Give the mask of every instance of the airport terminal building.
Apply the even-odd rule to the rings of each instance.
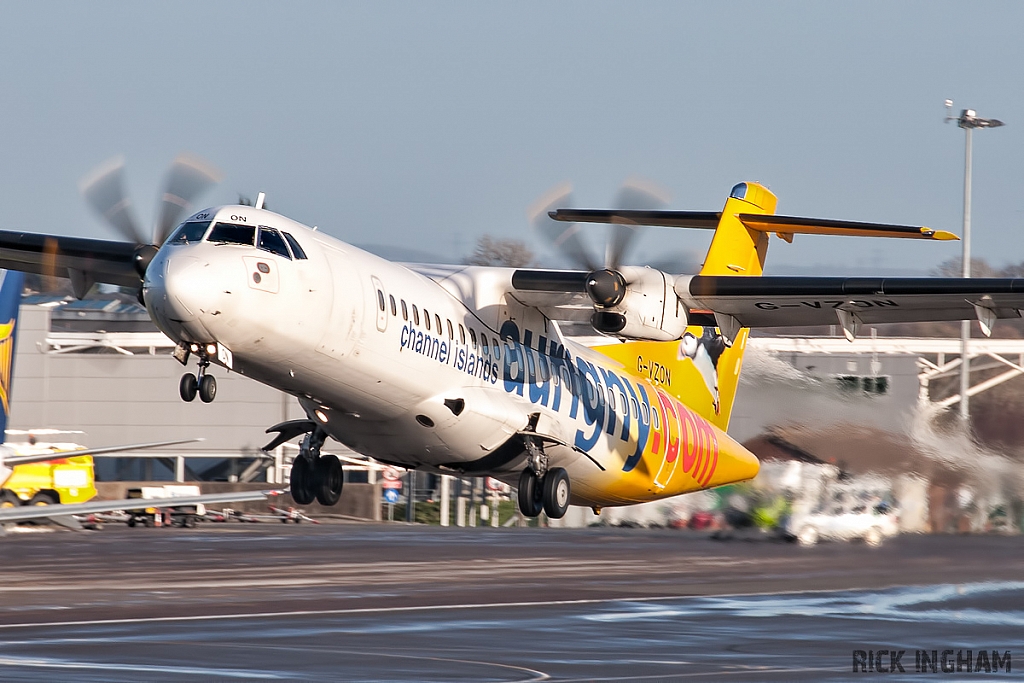
[[[155,450],[95,459],[98,480],[202,480],[281,481],[282,469],[291,461],[286,447],[279,448],[274,459],[261,457],[260,448],[271,439],[264,430],[281,421],[304,417],[294,398],[217,367],[218,395],[214,403],[182,402],[177,386],[184,369],[171,355],[173,344],[154,326],[144,308],[133,301],[112,298],[76,301],[36,295],[24,297],[18,324],[16,354],[12,377],[9,441],[24,440],[24,431],[57,430],[63,434],[37,436],[39,441],[72,442],[93,447],[195,438],[203,441]]]

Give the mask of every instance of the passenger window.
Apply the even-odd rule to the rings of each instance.
[[[420,321],[419,312],[417,306],[413,303],[412,308],[414,324],[419,325]]]
[[[471,327],[469,331],[472,347],[475,350],[477,347],[477,340],[475,332]]]
[[[640,416],[641,420],[644,425],[648,425],[650,421],[650,412],[648,407],[646,403],[640,403]]]
[[[382,291],[378,289],[377,292],[378,306],[381,311],[385,311],[385,300],[384,295]]]
[[[501,344],[500,340],[496,338],[492,338],[492,344],[491,346],[492,350],[492,354],[495,360],[499,360],[501,356]]]
[[[614,389],[608,386],[607,393],[607,398],[609,406],[612,411],[616,410],[616,397]]]
[[[254,246],[255,234],[255,226],[224,223],[217,223],[208,236],[207,241],[219,244],[238,244],[250,246]]]
[[[406,303],[404,300],[401,300],[401,307],[403,320],[408,321],[409,317],[408,316],[408,311]]]
[[[184,244],[195,243],[201,241],[210,225],[211,221],[204,221],[198,222],[195,221],[182,224],[169,242],[173,244]]]
[[[638,404],[636,399],[631,397],[629,403],[632,415],[639,419],[641,417]]]
[[[651,411],[651,415],[653,423],[653,428],[657,430],[661,430],[660,421],[660,416],[658,410],[652,407]]]
[[[489,355],[488,340],[485,335],[481,334],[480,337],[481,352],[485,355]]]
[[[461,344],[465,345],[466,341],[466,337],[465,330],[462,324],[458,325],[460,340]]]
[[[431,331],[431,317],[428,310],[425,308],[423,312],[424,316],[424,322],[426,330]]]
[[[291,259],[288,249],[285,242],[277,230],[260,225],[258,248],[278,255],[286,258]]]
[[[391,314],[393,317],[397,317],[397,312],[396,301],[393,295],[389,295]]]
[[[450,339],[454,339],[454,334],[452,322],[449,318],[447,321],[446,319],[448,333]]]
[[[441,335],[443,331],[442,324],[438,314],[435,314],[434,318],[436,323],[436,331],[438,335]]]
[[[294,237],[290,233],[282,232],[283,235],[288,244],[291,248],[292,253],[297,260],[305,260],[308,258],[303,250]]]

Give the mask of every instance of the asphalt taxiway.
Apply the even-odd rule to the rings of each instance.
[[[1024,664],[1024,540],[1005,536],[903,536],[876,550],[855,544],[824,544],[810,549],[769,541],[721,541],[674,530],[608,529],[448,529],[394,525],[209,525],[192,530],[108,527],[96,533],[12,534],[0,540],[4,560],[0,590],[0,679],[102,681],[169,680],[427,681],[793,680],[850,679],[853,650],[906,649],[903,664],[912,676],[915,650],[959,648],[1011,651]]]

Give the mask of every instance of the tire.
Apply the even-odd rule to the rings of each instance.
[[[798,543],[802,546],[808,547],[813,546],[818,542],[819,536],[817,529],[812,526],[805,526],[798,532],[797,539]]]
[[[19,507],[23,502],[18,498],[16,494],[8,490],[2,490],[0,493],[0,508],[10,508]]]
[[[198,391],[201,401],[205,403],[210,403],[215,399],[217,391],[217,384],[214,376],[206,374],[202,378],[198,383]]]
[[[880,529],[873,527],[866,532],[864,536],[864,541],[867,546],[872,547],[879,547],[883,541],[883,535]]]
[[[314,472],[309,459],[301,454],[293,461],[290,480],[290,486],[292,498],[297,505],[307,505],[313,502],[315,498],[314,477]]]
[[[134,516],[133,516],[128,519],[126,523],[129,528],[134,528],[136,525],[136,520]]]
[[[191,373],[185,373],[181,378],[179,385],[179,392],[183,401],[188,402],[194,401],[197,393],[198,385],[198,381],[195,375]]]
[[[316,499],[321,505],[330,506],[337,504],[342,492],[344,481],[344,473],[339,459],[333,455],[323,455],[317,460],[315,468],[316,494]]]
[[[196,517],[193,515],[188,515],[184,517],[182,523],[182,527],[191,529],[196,527]]]
[[[33,496],[29,502],[29,505],[36,506],[40,506],[55,505],[59,503],[58,497],[54,494],[46,492],[38,492]]]
[[[561,519],[566,513],[569,505],[570,491],[570,482],[567,472],[562,468],[550,468],[543,479],[543,508],[548,517],[552,519]]]
[[[543,508],[543,503],[541,485],[538,479],[534,473],[530,468],[525,468],[520,476],[518,490],[518,504],[520,513],[525,517],[530,518],[534,518],[538,516]]]

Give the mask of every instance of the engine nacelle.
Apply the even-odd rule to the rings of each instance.
[[[643,267],[623,267],[617,271],[601,270],[590,273],[587,278],[586,291],[595,304],[595,311],[591,319],[592,326],[600,332],[625,338],[658,341],[667,341],[681,338],[687,326],[687,312],[675,293],[674,286],[675,277],[654,269]]]

